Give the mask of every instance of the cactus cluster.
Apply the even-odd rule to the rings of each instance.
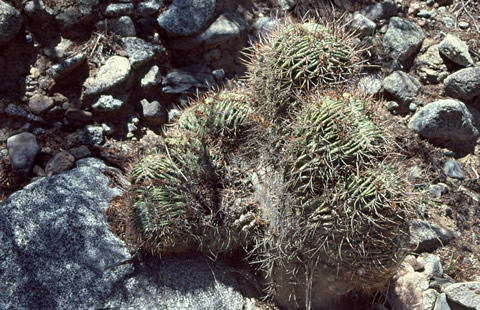
[[[247,258],[261,273],[267,290],[281,306],[292,309],[318,307],[353,289],[369,289],[381,286],[389,279],[405,253],[407,235],[406,201],[394,161],[389,158],[391,148],[383,130],[368,117],[367,109],[371,100],[339,91],[338,84],[354,78],[356,52],[350,41],[322,25],[313,23],[292,23],[283,26],[250,51],[250,71],[244,87],[207,94],[192,104],[168,130],[161,146],[154,152],[143,157],[131,170],[132,187],[131,222],[140,237],[142,249],[161,254],[203,250],[217,255],[242,248],[246,250]]]

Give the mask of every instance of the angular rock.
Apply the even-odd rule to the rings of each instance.
[[[89,145],[100,145],[103,143],[104,139],[104,131],[102,127],[100,126],[86,126],[75,133],[78,142],[82,144]]]
[[[432,289],[429,289],[423,292],[423,300],[424,310],[433,310],[435,306],[435,304],[437,297],[439,294],[436,290]]]
[[[127,16],[123,16],[116,18],[111,18],[101,21],[97,23],[96,28],[102,30],[115,33],[122,37],[135,37],[137,33],[136,32],[135,25],[131,17]]]
[[[169,33],[174,35],[189,36],[200,30],[211,18],[216,6],[216,0],[174,0],[168,7],[167,10],[160,15],[157,19],[157,21],[160,27]]]
[[[132,15],[134,12],[134,5],[131,3],[112,3],[108,5],[107,6],[105,10],[105,16],[110,17],[117,17],[125,15]]]
[[[57,153],[47,162],[45,169],[45,173],[50,176],[51,175],[55,175],[68,170],[72,169],[74,166],[75,161],[75,157],[71,154],[65,151],[61,151]]]
[[[358,13],[375,22],[382,20],[387,20],[392,17],[397,15],[397,8],[395,4],[390,1],[384,1],[386,2],[372,4],[365,7],[357,11]]]
[[[204,92],[208,90],[216,85],[215,79],[210,72],[198,72],[194,69],[190,68],[185,68],[174,70],[168,73],[162,83],[162,91],[166,93],[173,94],[194,94],[198,91],[199,92]]]
[[[71,154],[74,156],[75,160],[77,160],[91,156],[91,153],[87,146],[83,145],[81,145],[81,146],[70,149],[69,152]]]
[[[464,179],[464,175],[463,174],[460,166],[457,161],[453,160],[448,160],[444,163],[443,168],[443,170],[446,175],[452,178],[454,178],[462,180]]]
[[[379,93],[382,87],[382,81],[381,77],[377,74],[371,74],[361,78],[358,84],[358,87],[363,94],[368,96],[369,95],[375,95]]]
[[[435,305],[434,310],[449,310],[451,309],[447,301],[446,295],[443,293],[442,293],[438,295]]]
[[[441,196],[445,193],[447,193],[449,188],[448,187],[446,184],[442,183],[437,183],[439,184],[431,185],[428,191],[429,194],[436,198],[441,198]]]
[[[101,95],[97,101],[92,105],[92,109],[95,111],[100,112],[110,112],[118,110],[122,108],[127,100],[128,100],[128,94],[126,94],[119,96],[120,95],[115,96],[115,97],[111,95]]]
[[[283,10],[287,11],[291,9],[295,6],[296,2],[296,0],[278,0],[278,4],[281,10]]]
[[[39,22],[47,22],[54,19],[54,17],[53,10],[49,7],[44,5],[43,1],[41,0],[38,0],[34,1],[29,1],[25,4],[24,9],[24,10],[26,14],[31,20]]]
[[[3,1],[0,1],[0,46],[5,44],[16,36],[20,29],[22,25],[22,18],[20,12],[12,6],[8,4]]]
[[[5,109],[5,113],[9,116],[19,118],[27,118],[28,113],[23,109],[15,104],[11,103],[7,105],[7,106]]]
[[[389,93],[397,100],[402,104],[406,105],[414,101],[416,97],[420,90],[421,84],[417,79],[410,75],[402,71],[395,71],[384,79],[383,84],[385,90]]]
[[[240,36],[240,34],[246,30],[247,24],[243,18],[237,15],[230,13],[223,13],[203,32],[191,38],[174,40],[170,42],[170,46],[175,49],[186,49],[193,48],[202,44],[211,47],[227,42]]]
[[[439,256],[434,254],[428,253],[422,253],[417,259],[420,263],[424,265],[424,271],[420,273],[424,276],[424,277],[428,279],[436,277],[441,278],[443,275],[443,270]]]
[[[399,268],[393,278],[393,282],[388,295],[393,309],[402,309],[423,310],[423,298],[422,291],[420,287],[419,279],[413,269],[409,264],[403,263]]]
[[[94,95],[102,93],[126,81],[130,74],[131,70],[131,65],[128,59],[124,57],[118,56],[111,56],[106,62],[99,70],[96,75],[94,79],[89,79],[83,84],[86,88],[84,95]]]
[[[139,3],[138,2],[137,9],[137,14],[140,16],[147,16],[156,14],[164,5],[164,1],[162,0],[151,0]]]
[[[452,61],[457,64],[464,67],[471,67],[475,65],[475,64],[469,53],[467,44],[454,35],[448,34],[442,41],[439,46],[439,52],[444,56]]]
[[[130,37],[126,38],[121,38],[128,55],[128,59],[132,67],[137,67],[151,60],[155,57],[165,52],[165,48],[162,46],[157,44],[153,44],[136,37]]]
[[[455,237],[455,233],[439,226],[427,222],[427,221],[417,220],[413,220],[410,226],[411,243],[415,248],[415,253],[431,252],[438,248],[447,244],[451,240]]]
[[[469,309],[480,310],[480,282],[474,281],[476,282],[465,282],[452,284],[448,286],[443,290],[449,300]]]
[[[414,114],[407,127],[417,132],[422,137],[430,139],[432,143],[455,142],[470,142],[476,140],[479,135],[478,131],[474,126],[472,114],[467,108],[464,103],[454,99],[446,99],[433,102],[427,105]]]
[[[142,116],[144,120],[148,123],[157,125],[167,123],[168,114],[165,106],[157,101],[148,102],[146,99],[141,100],[142,112]]]
[[[29,101],[28,105],[31,112],[35,114],[41,114],[43,113],[49,109],[54,105],[53,99],[40,94],[34,94],[29,100]]]
[[[450,75],[445,79],[444,84],[445,95],[467,102],[473,100],[476,96],[480,95],[480,67],[474,67],[470,68],[466,68],[455,72]]]
[[[390,51],[392,59],[402,62],[418,51],[425,37],[423,30],[417,25],[409,21],[396,17],[392,17],[390,20],[387,31],[384,37],[383,44],[386,49]]]
[[[161,84],[162,80],[160,69],[157,65],[153,65],[150,69],[141,80],[140,84],[142,88],[147,88],[159,85]]]
[[[436,44],[429,47],[426,52],[418,56],[415,60],[416,68],[416,72],[422,82],[429,84],[436,84],[442,82],[449,74],[448,69],[440,55],[439,49],[439,45]]]
[[[84,37],[89,34],[90,25],[97,19],[98,15],[99,0],[78,0],[76,6],[69,6],[65,8],[61,8],[61,11],[57,14],[55,16],[56,21],[62,33],[62,35],[68,38],[75,39]]]
[[[357,13],[353,15],[353,19],[351,21],[348,25],[349,28],[353,31],[361,36],[361,37],[366,36],[373,36],[375,32],[376,26],[375,22],[369,19],[363,15]]]
[[[39,147],[35,135],[26,132],[7,138],[7,147],[10,158],[11,165],[14,171],[20,175],[27,176],[31,171],[34,165],[35,160],[39,152]]]

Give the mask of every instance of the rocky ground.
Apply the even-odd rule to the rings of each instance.
[[[326,10],[317,15],[343,17],[348,27],[372,48],[358,81],[351,81],[358,89],[382,102],[384,109],[384,119],[398,144],[403,150],[405,169],[410,172],[411,188],[406,189],[415,197],[416,214],[411,227],[412,241],[411,252],[390,289],[374,296],[352,295],[358,309],[367,307],[405,309],[441,309],[480,309],[480,247],[477,240],[480,235],[480,147],[478,143],[480,122],[480,2],[471,0],[445,0],[380,2],[370,1],[334,1],[321,6],[318,1],[287,0],[271,1],[195,0],[188,4],[181,0],[115,1],[82,0],[42,1],[2,0],[0,4],[0,88],[0,202],[38,178],[60,174],[73,168],[77,161],[86,157],[95,157],[124,170],[130,161],[161,139],[164,125],[175,120],[190,97],[241,78],[245,72],[241,51],[278,23],[285,14],[304,15],[308,8]]]

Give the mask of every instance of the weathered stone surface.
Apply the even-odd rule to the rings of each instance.
[[[194,36],[190,38],[173,40],[170,44],[171,47],[177,49],[186,49],[193,48],[202,44],[209,46],[213,46],[220,45],[231,40],[239,37],[241,33],[246,30],[247,24],[243,18],[237,15],[230,13],[223,13],[204,31],[198,35]]]
[[[424,310],[433,310],[435,305],[436,300],[439,293],[435,290],[433,289],[429,289],[423,292],[423,300]]]
[[[368,95],[375,95],[379,93],[383,85],[381,77],[377,74],[371,74],[361,78],[358,84],[358,87],[363,94]]]
[[[385,90],[389,93],[397,100],[402,104],[406,105],[413,102],[420,90],[421,84],[417,79],[410,75],[402,71],[395,71],[384,79],[383,84]]]
[[[377,22],[384,19],[387,20],[392,17],[397,15],[397,8],[395,4],[390,1],[384,1],[386,2],[377,3],[370,5],[366,6],[366,7],[359,10],[357,12],[362,15],[373,21]]]
[[[39,152],[39,147],[35,135],[26,132],[7,138],[7,147],[10,158],[11,165],[14,171],[20,175],[26,176],[30,173],[34,165],[35,160]]]
[[[471,67],[475,65],[474,62],[469,53],[467,44],[454,35],[448,34],[442,41],[439,46],[439,52],[444,56],[452,61],[457,64],[464,67]]]
[[[410,226],[411,243],[415,248],[415,252],[418,253],[429,252],[433,251],[439,247],[448,244],[448,242],[454,238],[455,236],[454,232],[448,230],[423,220],[413,220]]]
[[[29,101],[28,105],[31,112],[35,114],[41,114],[43,113],[52,107],[54,103],[52,98],[39,94],[34,94],[29,100]]]
[[[153,65],[141,80],[140,84],[142,88],[147,88],[159,85],[161,84],[162,80],[160,69],[157,65]]]
[[[137,9],[137,14],[140,16],[147,16],[156,14],[162,8],[164,4],[164,0],[151,0],[139,3],[138,2]]]
[[[69,153],[73,155],[76,161],[77,160],[91,156],[91,153],[87,146],[83,145],[76,147],[69,150]]]
[[[375,32],[376,26],[375,22],[369,19],[363,15],[357,13],[355,14],[354,14],[352,19],[348,26],[351,30],[357,33],[361,36],[373,36]]]
[[[82,144],[89,145],[99,145],[103,143],[104,137],[104,131],[102,127],[100,126],[93,126],[89,125],[77,131],[75,134],[78,142]]]
[[[93,116],[91,112],[80,109],[74,108],[69,108],[66,112],[65,114],[68,121],[73,122],[87,122],[91,120]]]
[[[444,292],[448,298],[448,299],[465,307],[469,309],[480,310],[480,282],[464,282],[460,283],[451,284],[444,289]]]
[[[118,110],[122,108],[127,100],[128,100],[128,96],[129,95],[125,94],[120,96],[105,95],[101,95],[97,101],[92,105],[92,109],[95,111],[100,112],[110,112]]]
[[[434,310],[449,310],[451,309],[447,301],[446,295],[443,293],[442,293],[437,296],[437,297],[435,305]]]
[[[182,68],[184,69],[179,69],[169,72],[165,78],[162,83],[163,88],[162,89],[163,92],[171,94],[193,94],[197,92],[197,91],[202,92],[206,91],[216,85],[215,79],[211,73],[203,72],[198,72],[197,70],[190,68]]]
[[[136,37],[130,37],[126,38],[122,38],[122,41],[126,50],[128,54],[128,59],[133,67],[137,67],[151,60],[156,56],[161,54],[165,52],[165,48],[158,44],[153,44]]]
[[[86,89],[84,93],[86,95],[94,95],[99,94],[108,90],[126,81],[130,74],[131,70],[131,65],[128,59],[124,57],[118,56],[111,56],[106,62],[99,70],[96,75],[94,79],[87,79],[85,85]]]
[[[430,103],[414,114],[408,125],[408,127],[416,132],[422,137],[432,139],[438,142],[444,142],[453,141],[464,142],[476,140],[479,134],[478,130],[474,126],[472,115],[463,102],[453,99],[445,99]]]
[[[134,12],[134,5],[131,3],[112,3],[108,5],[107,6],[105,10],[105,16],[110,17],[117,17],[125,15],[132,15]]]
[[[296,0],[278,0],[278,4],[280,8],[281,9],[286,11],[291,9],[295,6],[296,2]]]
[[[216,0],[175,0],[168,6],[167,10],[160,15],[157,19],[159,26],[166,31],[174,35],[188,36],[193,34],[201,29],[207,22],[211,18],[216,6]]]
[[[417,52],[425,38],[423,31],[419,26],[409,21],[396,17],[392,17],[390,20],[387,31],[384,37],[383,44],[386,49],[389,50],[393,59],[403,62],[416,52]]]
[[[62,35],[68,38],[74,39],[86,36],[90,25],[97,19],[98,15],[99,0],[78,0],[76,6],[69,6],[63,9],[57,14],[55,16],[56,21],[62,33]]]
[[[436,277],[441,278],[443,275],[443,269],[441,264],[440,257],[437,255],[429,253],[422,253],[417,259],[420,263],[424,265],[424,271],[421,272],[422,276],[423,276],[428,279]]]
[[[66,59],[60,63],[53,65],[48,71],[49,74],[57,81],[62,79],[66,77],[73,71],[83,63],[87,58],[85,54],[84,53],[80,53],[78,54]]]
[[[157,124],[155,125],[163,124],[167,121],[168,115],[166,109],[164,105],[157,101],[154,101],[150,102],[145,99],[143,99],[142,101],[141,99],[142,113],[143,120],[151,124]]]
[[[22,25],[22,18],[20,12],[10,5],[4,2],[5,1],[0,1],[0,46],[5,44],[16,36],[20,29]]]
[[[480,67],[474,67],[470,68],[466,68],[455,72],[450,75],[445,79],[444,84],[445,95],[453,97],[466,102],[470,101],[480,94]]]
[[[434,84],[439,83],[445,79],[449,74],[448,69],[440,55],[439,48],[439,44],[434,44],[427,49],[426,52],[418,56],[415,60],[416,68],[416,72],[422,82],[429,84],[431,83]]]
[[[45,169],[45,173],[47,173],[47,175],[54,175],[72,169],[74,166],[75,161],[75,157],[71,154],[65,151],[61,151],[57,153],[47,162]]]
[[[25,4],[24,9],[25,12],[28,17],[34,21],[43,22],[47,22],[51,20],[53,20],[54,17],[53,12],[51,8],[47,6],[45,6],[42,0],[37,0],[35,1],[29,1]]]
[[[117,18],[111,18],[101,21],[97,23],[96,28],[102,30],[115,33],[123,37],[136,37],[136,32],[135,25],[133,21],[130,16],[122,16]]]
[[[450,177],[459,179],[463,180],[464,178],[461,168],[456,160],[447,160],[444,164],[442,168],[445,174]]]
[[[388,295],[393,309],[404,309],[423,310],[423,296],[418,277],[411,266],[409,264],[403,263],[399,268],[393,278],[393,282]]]

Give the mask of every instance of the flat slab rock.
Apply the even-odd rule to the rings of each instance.
[[[444,291],[448,299],[469,309],[480,310],[480,282],[476,281],[474,282],[465,282],[452,284],[446,287]]]
[[[110,199],[119,192],[109,187],[110,180],[102,173],[106,166],[97,159],[87,158],[78,161],[76,168],[67,172],[35,181],[0,204],[0,292],[0,309],[218,309],[255,309],[255,301],[242,296],[237,289],[238,283],[229,268],[220,261],[213,263],[205,258],[192,255],[187,258],[174,257],[161,259],[141,258],[134,264],[113,265],[131,258],[126,246],[109,230],[104,213]]]

